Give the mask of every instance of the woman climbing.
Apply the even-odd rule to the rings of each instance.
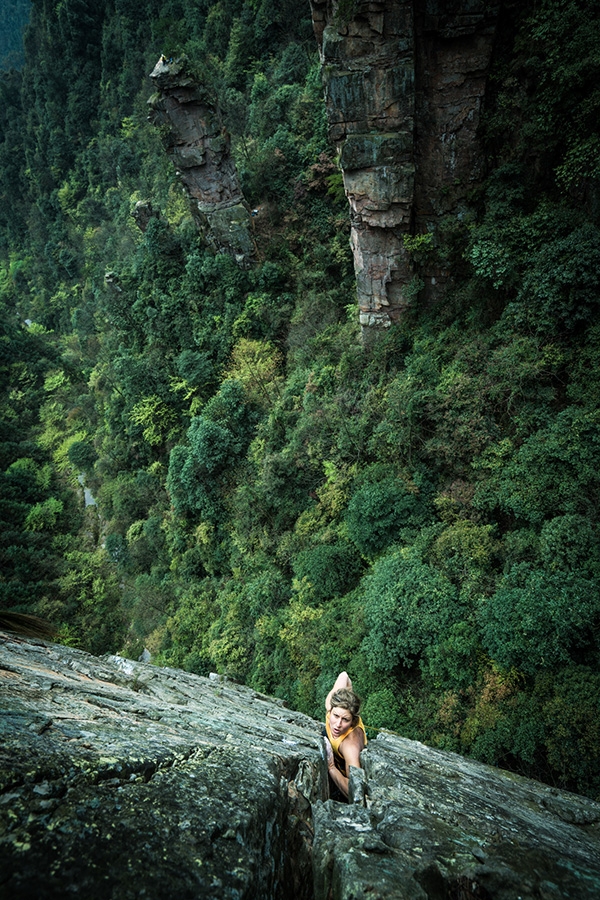
[[[360,700],[353,690],[351,680],[344,670],[338,676],[325,701],[326,711],[326,743],[330,784],[330,795],[332,799],[348,800],[348,781],[350,766],[360,767],[360,754],[367,744],[365,728],[359,714]]]

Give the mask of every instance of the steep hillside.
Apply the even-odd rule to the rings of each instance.
[[[156,662],[203,675],[215,670],[318,715],[325,686],[345,667],[365,699],[364,718],[374,735],[380,727],[596,797],[600,797],[599,634],[600,321],[599,140],[600,2],[541,0],[442,4],[363,3],[178,0],[33,0],[23,71],[4,72],[0,81],[0,301],[2,308],[0,484],[0,596],[4,608],[46,616],[64,643],[96,652],[120,652],[137,660],[146,646]],[[234,166],[252,249],[239,254],[219,242],[231,226],[190,196],[186,173],[209,157]],[[161,58],[182,70],[205,121],[204,144],[186,143],[157,112],[160,84],[149,76]],[[411,104],[380,130],[367,100],[372,58],[363,55],[365,36],[377,47],[390,98]],[[361,340],[358,305],[374,311],[391,283],[396,312],[374,340]],[[385,68],[389,34],[406,39],[406,55]],[[83,507],[82,481],[97,503]],[[373,262],[384,245],[382,278]]]

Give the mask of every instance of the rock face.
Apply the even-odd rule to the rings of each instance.
[[[155,209],[150,201],[138,201],[135,206],[131,214],[132,217],[142,232],[145,233],[151,220],[154,218],[160,219],[160,210]]]
[[[385,900],[490,900],[558,900],[562,898],[591,898],[600,897],[600,804],[448,753],[441,752],[391,734],[381,733],[362,755],[367,790],[366,807],[328,803],[315,805],[314,867],[319,899],[325,900],[331,888],[336,900],[360,897]],[[363,886],[364,893],[356,893],[356,884]]]
[[[115,657],[95,658],[74,649],[0,634],[0,884],[7,899],[62,898],[75,894],[95,900],[226,898],[238,900],[401,900],[552,900],[563,897],[591,900],[600,896],[600,804],[381,732],[363,754],[364,770],[351,770],[352,804],[326,800],[326,767],[319,722],[284,708],[281,702],[219,678],[205,678]]]
[[[477,132],[499,5],[480,0],[427,0],[426,4],[404,0],[311,0],[314,29],[320,49],[330,137],[337,148],[350,207],[351,234],[361,325],[366,329],[386,327],[399,319],[418,293],[426,300],[442,297],[449,274],[434,252],[440,226],[464,216],[464,198],[482,174]],[[431,235],[417,243],[411,237]]]
[[[325,796],[326,767],[318,723],[246,688],[114,657],[99,659],[69,648],[0,636],[0,683],[2,716],[0,746],[0,885],[6,898],[62,898],[74,894],[100,900],[147,897],[162,900],[312,897],[309,803]]]
[[[253,247],[250,235],[250,214],[239,183],[235,163],[230,151],[230,138],[222,122],[218,106],[210,91],[193,77],[182,60],[167,60],[161,56],[150,76],[158,91],[148,101],[151,108],[150,120],[157,126],[163,126],[167,151],[191,200],[193,216],[216,251],[232,254],[240,265],[245,266],[251,262]]]

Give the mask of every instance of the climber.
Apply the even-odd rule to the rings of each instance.
[[[347,673],[343,671],[338,676],[325,701],[326,713],[326,735],[325,742],[327,751],[331,798],[345,801],[348,797],[348,781],[350,766],[361,767],[360,754],[367,744],[366,730],[359,714],[361,701],[352,689],[352,683]]]

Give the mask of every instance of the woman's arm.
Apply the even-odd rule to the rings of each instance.
[[[326,710],[329,711],[331,708],[331,697],[338,689],[345,688],[352,690],[352,683],[346,671],[342,671],[338,676],[331,690],[327,696],[325,703]]]
[[[333,757],[333,752],[328,758],[329,775],[334,782],[347,798],[349,792],[348,787],[350,766],[361,767],[360,760],[360,753],[364,747],[364,740],[362,730],[358,729],[350,733],[340,746],[339,751],[346,763],[346,773],[345,775],[336,768]]]

